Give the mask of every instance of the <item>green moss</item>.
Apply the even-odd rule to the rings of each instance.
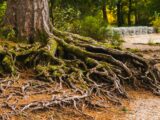
[[[39,32],[41,31],[37,32],[37,38],[33,38],[35,39],[34,42],[36,41],[42,43],[43,44],[47,44],[48,40],[47,37],[48,39],[48,35],[44,32]]]
[[[130,49],[130,48],[126,50],[129,50],[131,52],[135,53],[141,51],[137,48],[134,48]]]
[[[83,89],[87,90],[88,89],[88,85],[83,83],[79,85],[81,86],[80,87]]]
[[[39,65],[37,65],[35,69],[37,70],[35,71],[43,72],[41,71],[45,71],[49,68],[48,67]]]
[[[64,56],[64,52],[63,47],[59,46],[58,45],[57,52],[58,50],[58,55],[59,57],[63,57]]]
[[[7,5],[6,0],[5,2],[2,0],[0,2],[0,24],[3,20],[3,16],[4,17]]]
[[[57,50],[58,44],[54,39],[49,39],[48,43],[46,43],[50,46],[50,50],[49,50],[51,53],[51,55],[55,55]]]
[[[59,77],[62,76],[62,73],[58,72],[60,71],[55,71],[51,74],[55,77]]]
[[[16,40],[16,34],[14,28],[13,30],[13,26],[9,25],[5,25],[7,26],[2,26],[4,27],[0,28],[0,38],[8,39],[9,40],[14,40],[12,41]]]
[[[46,80],[51,74],[52,76],[53,77],[58,77],[62,76],[62,74],[59,70],[59,67],[58,66],[54,66],[50,65],[46,66],[37,65],[35,69],[38,74],[37,77],[41,77],[40,76],[46,77]]]
[[[128,110],[124,105],[121,110],[124,112],[128,112]]]
[[[5,56],[2,61],[2,64],[4,68],[5,72],[15,73],[15,70],[13,61],[10,56]]]
[[[160,43],[154,42],[154,40],[150,39],[147,44],[151,46],[160,46]]]
[[[4,74],[4,70],[2,66],[0,64],[0,75],[3,75]]]
[[[97,65],[96,61],[94,59],[90,58],[86,58],[85,60],[88,65],[92,67],[93,65],[93,67]]]
[[[105,62],[100,62],[102,66],[106,68],[106,69],[110,69],[112,67],[109,63]]]
[[[60,69],[60,66],[50,65],[49,67],[50,71],[54,71]]]

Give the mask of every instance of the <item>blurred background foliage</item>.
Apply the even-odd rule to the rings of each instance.
[[[3,17],[5,14],[6,6],[6,2],[4,1],[5,2],[1,1],[0,2],[0,24],[2,22],[3,18]]]
[[[63,31],[66,31],[82,35],[91,37],[99,41],[101,41],[118,46],[123,42],[119,34],[111,31],[110,27],[119,26],[154,26],[159,32],[160,24],[160,1],[158,0],[49,0],[50,13],[51,21],[54,26],[55,27]],[[0,0],[0,23],[2,23],[4,14],[5,14],[6,4],[6,0]],[[6,29],[0,31],[6,32],[6,30],[8,34],[4,36],[7,36],[12,37],[14,34],[12,30],[11,29],[9,33]]]

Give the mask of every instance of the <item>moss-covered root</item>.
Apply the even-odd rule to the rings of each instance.
[[[57,48],[55,59],[57,57],[57,61],[61,61],[58,65],[50,62],[50,64],[46,65],[39,65],[36,67],[37,77],[44,80],[58,80],[58,82],[63,83],[69,87],[83,94],[87,90],[94,89],[96,95],[104,94],[111,100],[115,102],[119,102],[117,96],[121,95],[124,97],[128,97],[127,93],[125,89],[124,84],[130,85],[137,88],[139,87],[143,87],[150,90],[155,94],[160,95],[160,91],[159,71],[151,65],[149,64],[147,60],[129,52],[125,52],[108,48],[90,43],[91,44],[83,43],[80,45],[74,42],[67,41],[57,36],[53,36],[53,39],[57,41],[58,45],[62,48],[64,54],[59,56]],[[72,41],[72,37],[71,40]]]
[[[108,80],[113,82],[114,81],[119,81],[119,85],[117,83],[113,86],[120,86],[118,88],[122,88],[122,83],[126,83],[126,81],[131,84],[135,87],[144,87],[151,90],[156,94],[159,95],[160,93],[160,89],[159,84],[160,86],[160,80],[159,71],[155,67],[150,64],[149,64],[147,60],[134,54],[128,52],[124,52],[122,51],[109,48],[106,48],[105,46],[98,44],[100,43],[94,44],[92,41],[90,44],[85,42],[85,43],[81,41],[84,41],[78,38],[76,40],[75,36],[69,35],[71,41],[68,41],[69,38],[65,39],[57,37],[58,36],[53,36],[56,41],[63,47],[66,53],[68,52],[77,58],[83,61],[87,58],[90,58],[97,61],[97,64],[100,64],[102,68],[95,71],[98,71],[95,76],[96,78],[97,74],[97,73],[102,72],[98,76],[103,76],[103,79],[100,77],[99,81],[100,81],[104,82],[104,78],[105,74],[111,78],[114,78],[114,80],[109,79],[109,78],[105,77],[106,81]],[[103,64],[102,66],[101,62],[109,63],[111,66],[112,74],[110,73],[107,74],[108,69],[106,69]],[[119,93],[123,93],[124,94],[123,90],[119,90]],[[81,43],[82,44],[77,44],[77,43]],[[74,40],[76,41],[78,42],[74,42]]]
[[[66,86],[83,95],[87,91],[91,91],[97,95],[106,95],[108,99],[109,99],[115,102],[119,102],[117,96],[129,97],[128,96],[124,86],[128,85],[136,87],[143,87],[150,90],[155,94],[160,95],[160,72],[145,59],[131,53],[113,49],[107,48],[101,43],[97,42],[92,39],[88,40],[89,39],[72,34],[60,32],[58,32],[51,37],[46,45],[41,45],[40,43],[36,43],[31,45],[24,44],[16,45],[1,45],[0,50],[0,69],[1,74],[10,73],[15,73],[19,69],[26,68],[30,68],[35,70],[36,77],[42,80],[52,82],[54,81],[59,83],[61,87]]]

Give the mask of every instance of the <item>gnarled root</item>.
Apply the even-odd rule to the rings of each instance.
[[[69,97],[59,100],[59,103],[65,103],[69,101],[75,102],[78,99],[83,99],[92,95],[93,94],[98,95],[96,96],[104,95],[110,100],[118,103],[121,101],[117,98],[120,96],[127,98],[128,96],[125,86],[128,85],[132,86],[135,88],[142,87],[151,90],[155,94],[160,95],[160,73],[156,67],[155,67],[145,59],[134,54],[129,52],[108,48],[102,43],[96,41],[90,38],[83,37],[74,34],[63,32],[53,29],[54,35],[50,37],[47,45],[42,45],[38,43],[31,45],[22,44],[10,45],[9,43],[5,43],[0,46],[0,72],[2,76],[5,73],[9,73],[15,75],[19,73],[21,68],[34,68],[35,73],[35,77],[36,77],[42,80],[51,82],[55,81],[60,83],[61,89],[64,85],[74,90],[77,94],[81,95],[74,98]],[[38,103],[38,102],[28,105],[24,106],[23,110],[27,109],[33,105],[35,109],[40,108],[46,107],[55,103],[55,101],[51,101],[48,103]],[[86,91],[90,93],[85,95]]]

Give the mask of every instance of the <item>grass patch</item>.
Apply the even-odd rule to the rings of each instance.
[[[147,45],[154,46],[160,46],[160,43],[154,42],[154,40],[149,40],[147,44]]]

